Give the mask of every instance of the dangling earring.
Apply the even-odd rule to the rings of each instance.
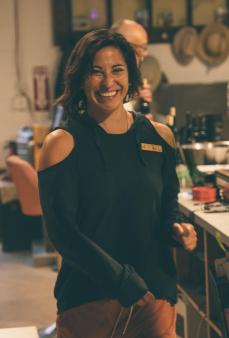
[[[130,98],[130,96],[128,92],[124,99],[124,103],[125,103],[129,102]]]
[[[130,101],[131,99],[132,101],[133,96],[131,92],[132,92],[131,88],[132,90],[132,86],[130,83],[129,85],[128,91],[125,98],[124,99],[124,103],[126,103]]]
[[[83,114],[85,113],[85,106],[83,100],[80,100],[78,103],[78,109],[79,109],[78,113],[82,115]]]

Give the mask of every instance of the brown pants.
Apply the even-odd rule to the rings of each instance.
[[[152,299],[140,305],[135,305],[130,308],[124,308],[115,300],[105,300],[93,302],[70,309],[57,316],[57,338],[118,338],[123,336],[125,338],[176,338],[175,328],[176,318],[175,307],[170,305],[166,300],[154,300]]]

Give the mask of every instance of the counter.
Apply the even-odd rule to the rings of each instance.
[[[207,213],[203,212],[202,204],[193,201],[189,199],[183,197],[179,197],[179,203],[181,212],[187,217],[195,224],[200,226],[209,233],[215,237],[217,232],[220,236],[221,240],[225,245],[229,246],[229,212],[223,212]]]

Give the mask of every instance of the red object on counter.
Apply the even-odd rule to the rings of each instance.
[[[193,200],[198,201],[212,203],[210,202],[215,202],[216,200],[217,191],[216,188],[212,187],[203,186],[199,186],[197,187],[193,187],[192,190],[192,194]]]

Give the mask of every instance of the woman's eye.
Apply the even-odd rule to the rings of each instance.
[[[102,71],[98,69],[92,69],[91,71],[91,75],[98,75],[102,74]]]
[[[118,73],[124,71],[124,68],[118,67],[116,68],[115,69],[114,67],[113,72]]]

